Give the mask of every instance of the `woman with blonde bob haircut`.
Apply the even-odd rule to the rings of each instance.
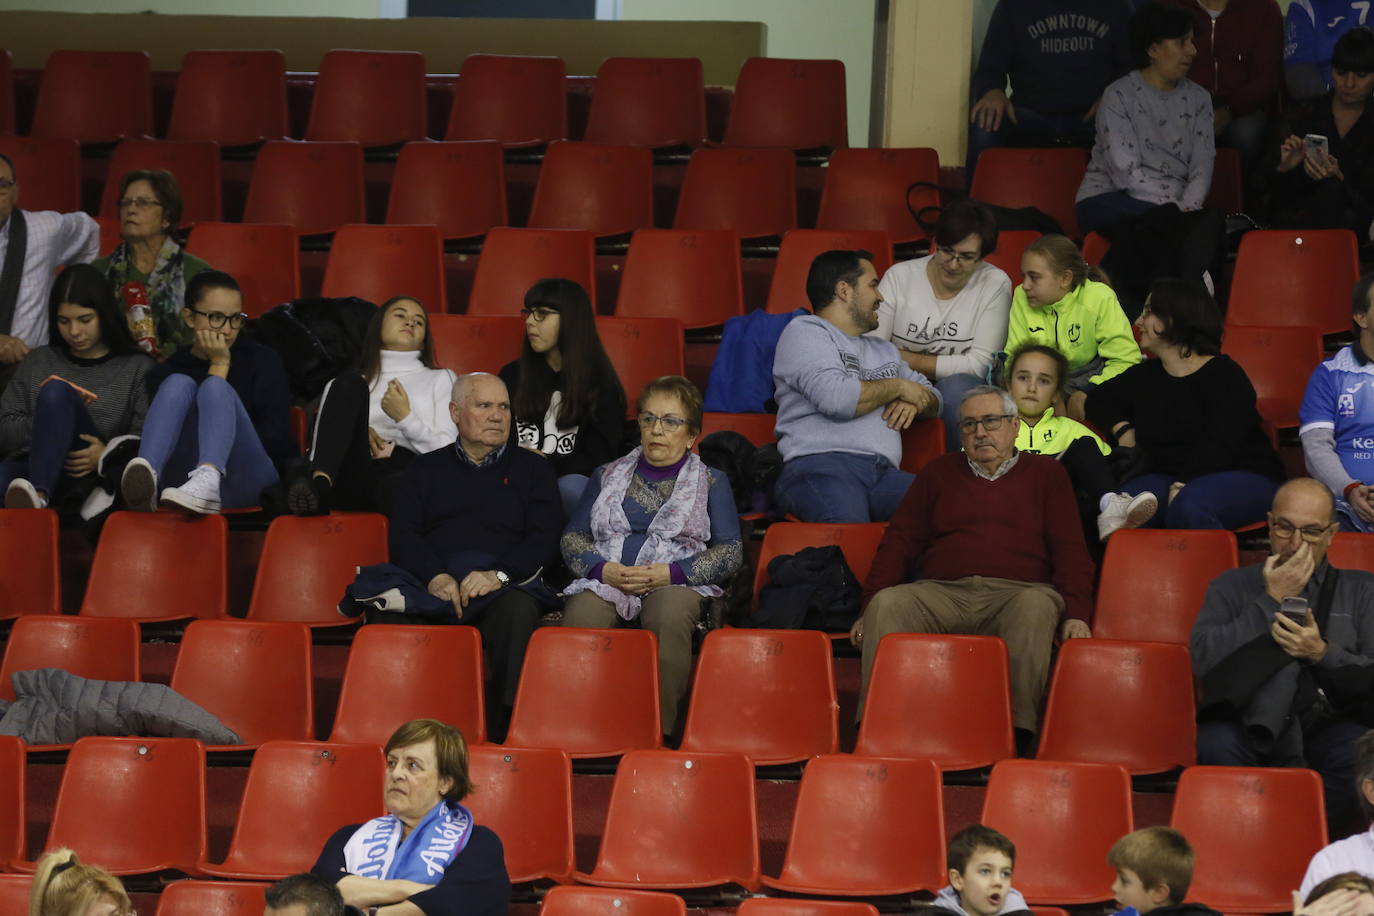
[[[132,904],[121,882],[103,868],[82,864],[73,850],[62,848],[49,852],[41,858],[31,885],[28,916],[135,916]]]

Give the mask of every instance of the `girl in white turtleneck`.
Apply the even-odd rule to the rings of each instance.
[[[458,433],[448,410],[455,373],[435,366],[431,336],[424,307],[414,298],[396,297],[384,304],[373,317],[363,343],[360,371],[340,375],[329,383],[322,396],[309,456],[310,471],[293,476],[287,488],[287,503],[294,515],[326,514],[333,507],[361,511],[388,511],[392,486],[409,462],[417,455],[455,443]]]

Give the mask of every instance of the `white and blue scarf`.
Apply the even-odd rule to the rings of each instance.
[[[441,800],[402,840],[403,824],[394,814],[370,820],[357,829],[344,847],[345,866],[348,873],[374,879],[402,879],[424,884],[437,884],[448,867],[470,840],[474,824],[471,813],[462,805]]]

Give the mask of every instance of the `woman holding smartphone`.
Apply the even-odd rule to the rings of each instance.
[[[67,267],[54,282],[50,295],[48,345],[30,351],[0,398],[0,453],[7,457],[0,469],[0,479],[6,480],[5,503],[6,508],[44,508],[65,488],[96,473],[103,450],[115,436],[140,432],[148,403],[143,374],[154,364],[137,346],[105,276],[90,264]]]

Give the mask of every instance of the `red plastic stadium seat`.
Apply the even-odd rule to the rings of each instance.
[[[1223,333],[1222,352],[1236,361],[1245,371],[1256,391],[1258,409],[1262,417],[1276,428],[1298,427],[1300,406],[1312,371],[1322,362],[1324,354],[1321,332],[1313,326],[1287,327],[1251,327],[1228,323]]]
[[[53,509],[7,510],[0,511],[0,620],[27,614],[58,614],[62,613],[60,564],[58,549],[58,517]]]
[[[432,225],[343,225],[335,233],[323,278],[321,294],[326,297],[355,296],[379,305],[400,294],[415,298],[430,312],[445,312],[447,299],[443,255],[443,240],[437,227]]]
[[[1093,621],[1093,635],[1110,640],[1146,640],[1187,645],[1193,624],[1209,583],[1221,573],[1238,565],[1237,539],[1230,531],[1143,529],[1124,529],[1112,534],[1107,543]]]
[[[547,879],[566,884],[574,867],[573,825],[571,799],[571,765],[567,755],[556,748],[523,749],[483,745],[469,747],[469,775],[477,790],[464,801],[477,822],[491,828],[502,839],[508,871],[513,884]]]
[[[1177,787],[1171,825],[1188,836],[1197,857],[1188,899],[1231,913],[1271,913],[1291,909],[1291,890],[1299,886],[1310,858],[1328,842],[1321,780],[1314,771],[1297,769],[1200,766],[1184,770]]]
[[[269,141],[259,150],[250,182],[243,219],[244,223],[266,223],[291,225],[302,235],[330,234],[344,224],[365,222],[363,163],[362,147],[356,142],[315,142]]]
[[[143,51],[55,50],[48,56],[39,88],[31,131],[32,136],[72,138],[83,144],[111,143],[122,139],[152,136],[151,75],[149,55]]]
[[[219,145],[208,141],[188,141],[124,140],[118,144],[111,156],[99,216],[119,219],[118,201],[122,176],[135,170],[167,170],[175,176],[183,200],[182,225],[221,220],[221,182]]]
[[[699,149],[692,154],[684,177],[674,222],[676,229],[733,229],[743,238],[780,236],[797,225],[795,159],[790,150],[775,149]]]
[[[344,824],[365,822],[384,813],[382,794],[387,769],[379,747],[374,744],[337,744],[308,741],[268,741],[254,753],[227,858],[219,864],[202,861],[201,872],[218,877],[251,880],[274,880],[310,869],[328,838]]]
[[[980,155],[969,195],[979,201],[1014,208],[1033,206],[1055,219],[1066,235],[1076,239],[1081,237],[1075,214],[1075,196],[1085,174],[1088,162],[1088,151],[1080,148],[1021,148],[1001,147],[986,150]]]
[[[189,237],[186,250],[235,277],[242,289],[244,309],[251,318],[256,318],[274,306],[300,298],[299,246],[296,228],[286,225],[219,223],[197,223]]]
[[[739,236],[731,230],[705,230],[701,231],[640,229],[631,240],[614,313],[622,317],[665,317],[678,319],[686,329],[723,325],[727,319],[744,314]]]
[[[837,230],[876,230],[885,232],[898,244],[926,239],[927,235],[911,212],[940,205],[938,189],[919,189],[911,192],[908,205],[908,190],[914,182],[939,183],[938,153],[931,147],[896,149],[855,148],[836,150],[829,160],[816,224],[818,229]],[[935,210],[925,215],[933,222]]]
[[[0,736],[0,868],[8,868],[10,864],[24,859],[26,844],[26,749],[24,743],[16,736]],[[8,909],[3,906],[4,891],[0,888],[0,911],[20,913],[21,909]]]
[[[699,656],[681,747],[681,751],[743,752],[758,766],[791,763],[838,751],[837,701],[830,640],[822,632],[794,630],[714,630],[705,638]]]
[[[279,516],[271,522],[264,542],[247,616],[249,620],[298,622],[313,626],[341,625],[351,622],[340,616],[336,608],[346,588],[354,580],[357,567],[388,562],[387,519],[376,513],[338,513],[325,516],[307,517]]]
[[[537,146],[568,137],[565,85],[566,68],[562,59],[557,57],[516,56],[473,54],[464,60],[448,122],[445,140],[496,140],[508,147]]]
[[[289,129],[284,53],[275,49],[249,50],[192,50],[182,57],[167,135],[170,140],[193,141],[213,141],[225,146],[246,146],[287,137]]]
[[[775,441],[774,428],[777,414],[761,413],[736,413],[704,412],[701,432],[696,444],[714,432],[727,430],[737,432],[744,436],[754,445],[761,446]]]
[[[457,727],[472,746],[485,741],[481,636],[475,628],[376,624],[363,627],[354,636],[342,682],[331,741],[384,745],[400,724],[419,718],[434,718]],[[413,684],[424,683],[425,691],[414,691]]]
[[[1327,557],[1332,564],[1343,569],[1355,569],[1374,572],[1374,534],[1346,532],[1336,532],[1328,548]]]
[[[584,230],[556,229],[528,229],[497,227],[487,233],[475,274],[466,312],[472,315],[517,315],[523,304],[525,293],[539,280],[547,278],[564,278],[581,284],[595,307],[595,255],[593,234]]]
[[[829,755],[811,761],[804,772],[784,863],[779,878],[763,877],[765,886],[791,893],[860,896],[884,896],[939,889],[949,881],[945,868],[945,835],[940,771],[928,760]]]
[[[854,230],[792,229],[784,234],[772,276],[766,307],[769,313],[784,314],[799,308],[811,309],[806,290],[806,281],[813,262],[820,253],[835,249],[869,251],[873,256],[874,268],[880,278],[893,264],[893,242],[883,230]]]
[[[617,769],[597,860],[592,873],[575,873],[578,882],[613,887],[680,889],[736,884],[752,891],[758,889],[760,870],[753,766],[743,754],[692,754],[657,750],[632,752],[623,757]],[[653,711],[657,723],[657,702]]]
[[[241,738],[239,747],[254,747],[273,739],[302,740],[311,738],[313,727],[312,670],[309,628],[301,624],[227,620],[197,620],[186,627],[171,678],[171,689],[215,715]]]
[[[738,916],[878,916],[878,910],[874,905],[860,901],[832,900],[818,900],[790,898],[749,897],[741,903],[737,911]]]
[[[1006,273],[1014,286],[1022,281],[1021,260],[1026,248],[1041,235],[1033,230],[1009,230],[1004,232],[999,232],[996,249],[986,257],[986,261]]]
[[[674,318],[632,318],[597,316],[596,323],[599,336],[626,393],[629,414],[633,415],[635,400],[647,382],[666,375],[682,375],[685,371],[684,339],[681,324]]]
[[[436,362],[440,366],[461,374],[476,371],[496,373],[509,362],[518,359],[524,339],[524,322],[520,317],[513,315],[485,316],[463,315],[431,315],[430,330],[433,337]]]
[[[81,146],[75,139],[54,137],[50,138],[0,136],[0,151],[11,160],[24,209],[35,211],[50,210],[61,212],[73,212],[81,209]]]
[[[45,849],[72,847],[84,862],[96,863],[116,875],[153,873],[173,869],[193,875],[206,850],[205,750],[199,741],[186,738],[147,738],[83,737],[73,745],[64,768]],[[25,862],[21,868],[31,873],[35,863]]]
[[[614,236],[653,226],[653,163],[651,151],[645,147],[600,145],[567,141],[556,141],[548,145],[540,171],[528,224],[531,228],[584,229],[599,237]]]
[[[1111,899],[1114,870],[1106,861],[1108,851],[1118,838],[1133,830],[1130,776],[1119,765],[1018,760],[1003,760],[994,766],[988,783],[981,823],[1007,835],[1018,847],[1016,886],[1029,902],[1064,904],[1095,903]]]
[[[505,744],[514,747],[553,747],[565,750],[572,758],[607,757],[661,746],[656,637],[648,630],[550,627],[537,629],[529,641]]]
[[[1082,247],[1082,254],[1086,262],[1091,265],[1099,265],[1106,254],[1110,250],[1111,244],[1107,239],[1096,232],[1089,232],[1085,238]]]
[[[15,700],[10,677],[13,672],[46,668],[59,668],[80,677],[112,681],[140,681],[140,631],[137,621],[119,618],[89,618],[55,615],[28,615],[16,619],[5,645],[3,662],[0,666],[0,700]]]
[[[914,473],[920,473],[930,461],[945,453],[945,429],[943,421],[938,416],[915,420],[910,427],[902,432],[902,459],[899,465],[900,469]]]
[[[635,890],[569,886],[551,888],[540,909],[541,916],[687,916],[684,899],[674,894]]]
[[[425,57],[417,51],[334,50],[324,53],[319,66],[305,139],[315,141],[345,140],[358,142],[365,147],[387,147],[425,138],[427,132],[425,88]]]
[[[854,753],[869,756],[930,758],[943,770],[963,770],[987,766],[1015,756],[1010,700],[1007,648],[1000,638],[984,636],[910,633],[886,635],[877,650]]]
[[[703,65],[699,58],[610,57],[604,60],[598,69],[585,136],[588,142],[632,145],[656,148],[703,145],[707,134]]]
[[[0,874],[0,912],[19,914],[27,914],[30,895],[31,878],[27,875],[11,874]]]
[[[494,226],[506,225],[509,221],[506,195],[502,146],[494,141],[468,141],[464,142],[420,142],[405,144],[398,155],[385,219],[388,224],[437,224],[445,240],[482,236]]]
[[[11,134],[15,130],[12,54],[6,49],[0,49],[0,134]]]
[[[1101,639],[1073,639],[1061,646],[1051,682],[1037,756],[1044,760],[1117,763],[1136,775],[1163,772],[1192,764],[1196,757],[1195,708],[1190,656],[1186,646],[1147,642],[1123,642]]]
[[[223,515],[189,517],[179,513],[150,513],[121,511],[110,514],[97,545],[80,614],[90,616],[132,618],[144,622],[223,617],[227,615],[227,524]],[[185,589],[185,583],[195,583],[194,590]]]
[[[735,93],[724,138],[724,145],[735,147],[783,147],[790,150],[839,149],[849,146],[844,62],[837,60],[804,60],[756,57],[748,59],[741,68],[735,86]]]
[[[269,885],[265,883],[183,880],[167,884],[159,896],[155,916],[261,916],[265,906],[264,893]]]
[[[1257,326],[1313,326],[1323,333],[1337,333],[1350,330],[1350,291],[1360,273],[1356,235],[1348,229],[1324,230],[1261,230],[1245,233],[1239,246],[1226,315],[1226,324]]]
[[[1216,147],[1211,184],[1208,195],[1204,202],[1204,207],[1219,210],[1224,214],[1232,214],[1244,211],[1244,186],[1241,160],[1239,151],[1230,147]]]
[[[108,255],[116,249],[122,241],[118,220],[97,217],[96,221],[99,227],[99,236],[98,251],[103,255]]]
[[[767,581],[767,566],[772,559],[780,555],[792,554],[806,547],[839,545],[854,575],[862,583],[869,573],[874,556],[886,529],[886,522],[843,524],[792,522],[779,522],[768,526],[757,563],[754,581],[754,605]]]

